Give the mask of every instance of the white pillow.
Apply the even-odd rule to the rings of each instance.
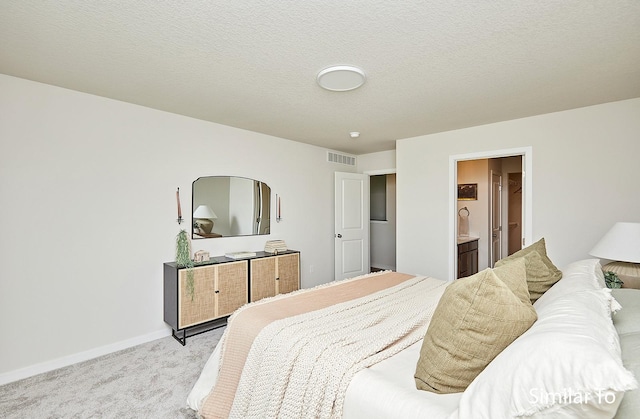
[[[569,417],[610,418],[614,416],[625,391],[637,388],[637,383],[632,373],[624,368],[621,361],[619,340],[611,319],[612,298],[608,289],[583,289],[579,291],[554,296],[536,307],[539,317],[534,325],[496,357],[476,378],[462,395],[458,410],[452,417],[467,418],[508,418],[517,417],[556,418]]]
[[[585,290],[593,289],[591,290],[606,288],[603,271],[599,259],[585,259],[570,264],[562,270],[563,274],[562,278],[541,296],[534,304],[536,310],[549,303],[556,297],[566,295]]]

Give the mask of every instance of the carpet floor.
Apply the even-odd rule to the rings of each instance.
[[[187,343],[184,347],[170,336],[87,361],[0,386],[0,417],[13,419],[32,418],[182,418],[196,418],[196,413],[186,407],[186,398],[222,334],[225,328],[220,328],[187,339]]]

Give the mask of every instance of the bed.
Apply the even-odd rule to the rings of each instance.
[[[250,417],[434,418],[585,417],[637,417],[640,405],[635,374],[640,372],[640,290],[607,290],[599,259],[586,259],[571,264],[560,271],[550,263],[542,240],[494,268],[455,282],[393,272],[381,272],[251,303],[232,315],[224,334],[189,395],[186,404],[203,418]],[[492,304],[477,307],[486,296]]]

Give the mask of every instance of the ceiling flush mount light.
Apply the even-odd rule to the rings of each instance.
[[[357,67],[344,65],[339,65],[326,68],[319,72],[317,76],[317,81],[320,86],[327,90],[340,92],[353,90],[361,86],[365,81],[365,75],[363,71]]]
[[[356,139],[354,138],[358,138],[360,136],[360,132],[354,131],[349,133],[350,137]]]

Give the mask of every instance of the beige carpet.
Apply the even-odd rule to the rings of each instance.
[[[0,418],[152,418],[196,418],[196,414],[186,407],[186,398],[211,353],[222,335],[224,328],[220,328],[187,339],[185,348],[171,337],[164,338],[88,361],[8,384],[0,387]]]

